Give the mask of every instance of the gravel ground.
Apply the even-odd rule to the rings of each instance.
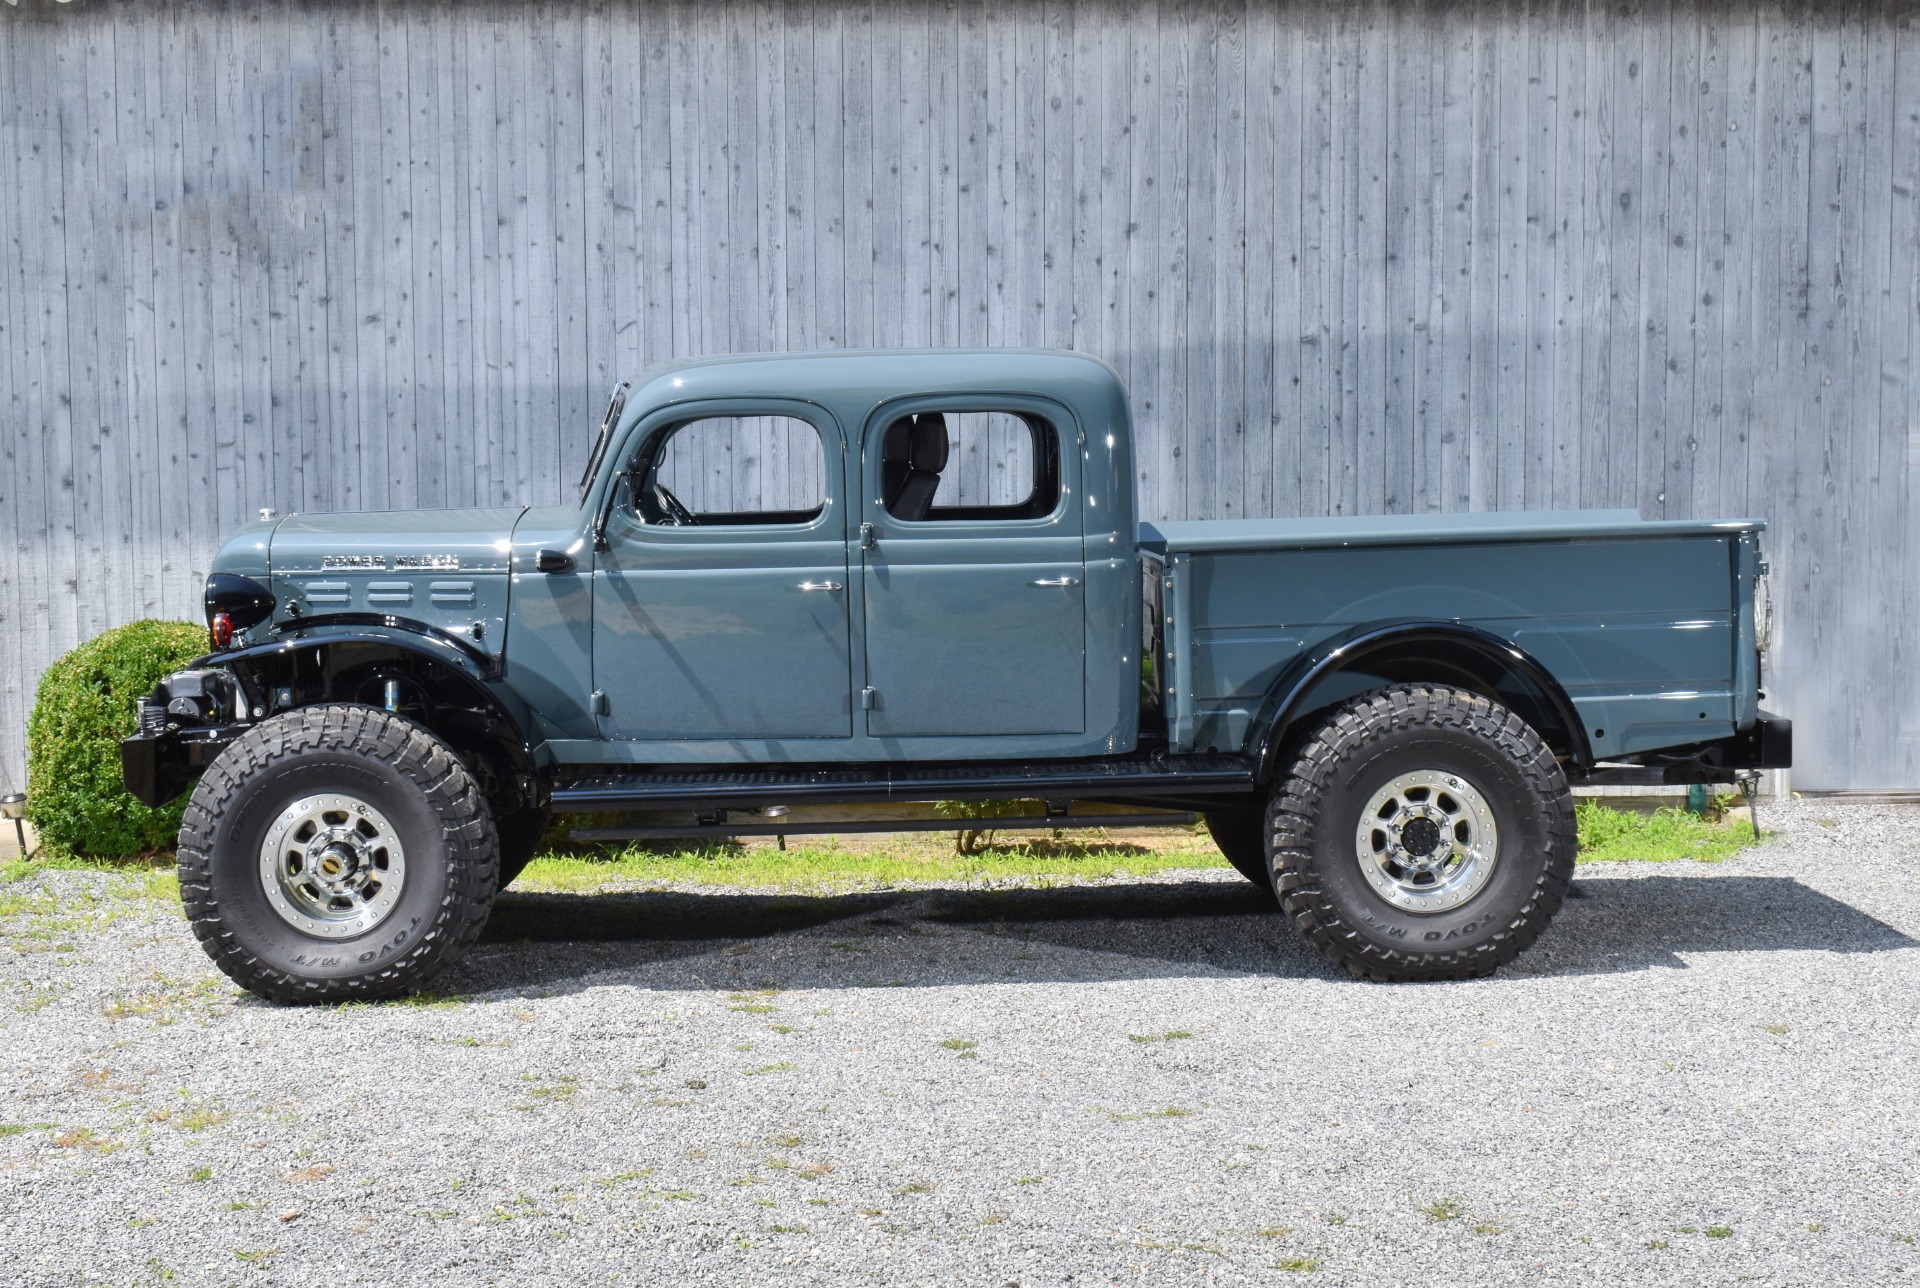
[[[510,895],[439,1003],[282,1011],[252,1001],[215,975],[170,907],[105,895],[121,878],[48,872],[0,889],[0,897],[51,887],[103,898],[88,918],[15,915],[0,931],[0,1278],[22,1283],[969,1283],[1140,1282],[1511,1283],[1883,1283],[1920,1281],[1920,809],[1801,800],[1768,811],[1778,836],[1728,863],[1586,866],[1552,932],[1516,966],[1485,982],[1402,987],[1359,984],[1329,970],[1240,879],[1216,870],[1047,890],[920,889],[812,899],[693,888],[587,896]]]

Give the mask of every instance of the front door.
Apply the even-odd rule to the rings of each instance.
[[[670,409],[642,428],[607,524],[608,549],[595,559],[593,663],[604,737],[670,743],[757,743],[850,738],[852,725],[849,606],[845,507],[840,503],[841,432],[823,412],[809,406],[731,401]]]
[[[887,409],[866,428],[862,466],[863,570],[867,733],[874,738],[1016,736],[1083,733],[1085,726],[1085,566],[1080,509],[1078,434],[1065,410],[1044,399],[919,399]]]

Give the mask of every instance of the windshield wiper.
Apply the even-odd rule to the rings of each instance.
[[[613,430],[624,407],[630,382],[622,380],[614,391],[602,422],[588,463],[579,484],[579,498],[584,501],[608,447]]]

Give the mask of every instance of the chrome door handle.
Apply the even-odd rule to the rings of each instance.
[[[1079,579],[1071,576],[1065,576],[1054,579],[1041,579],[1031,582],[1031,586],[1052,588],[1061,587],[1071,587],[1080,584]]]
[[[810,581],[799,583],[798,588],[803,591],[823,591],[836,592],[843,589],[842,583],[829,580],[815,583]]]

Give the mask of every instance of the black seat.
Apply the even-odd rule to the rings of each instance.
[[[949,454],[949,439],[944,417],[938,413],[928,413],[890,425],[883,442],[882,463],[884,481],[897,433],[904,430],[906,444],[905,469],[896,488],[886,496],[887,509],[894,517],[906,521],[924,521],[927,517]]]
[[[904,417],[889,425],[883,435],[881,461],[882,502],[890,511],[906,482],[911,454],[911,434],[913,417]]]

